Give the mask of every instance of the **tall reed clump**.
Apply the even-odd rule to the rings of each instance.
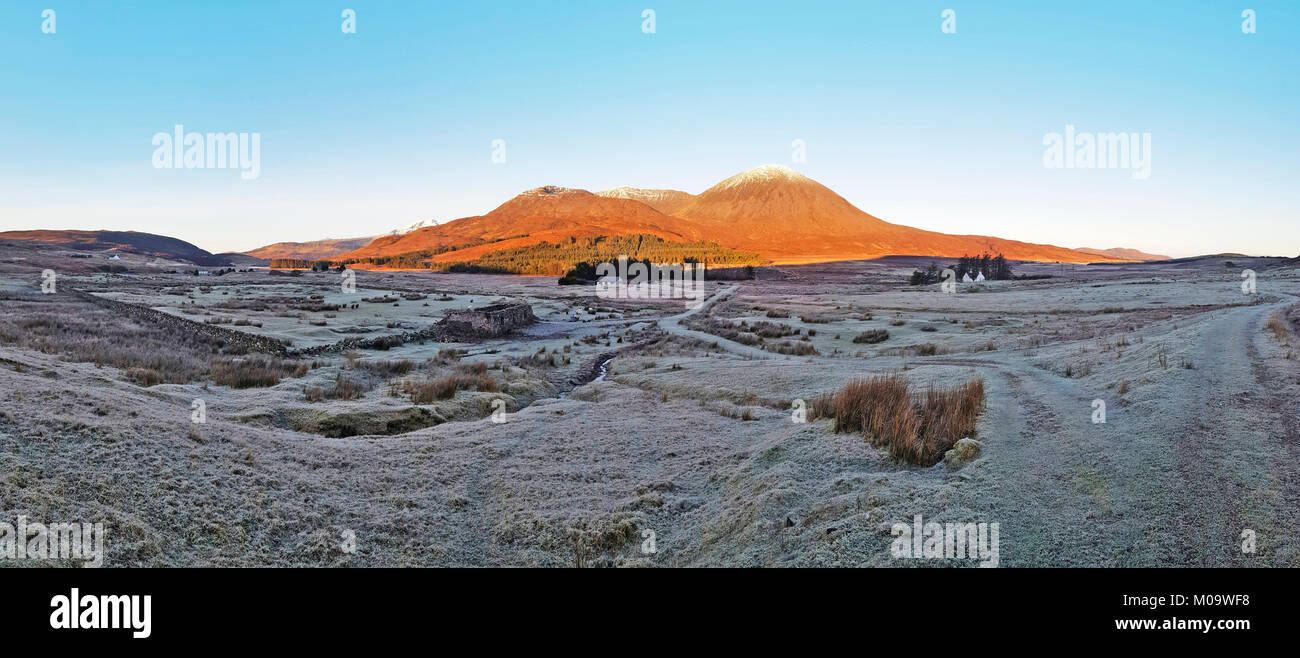
[[[421,405],[430,404],[436,400],[453,398],[458,390],[475,390],[483,392],[499,392],[501,388],[497,380],[487,374],[487,364],[479,363],[458,365],[453,373],[442,378],[403,382],[403,391],[409,395],[413,404]]]
[[[1288,331],[1282,317],[1282,313],[1280,311],[1271,316],[1270,320],[1265,328],[1271,332],[1276,340],[1285,344],[1287,341]]]
[[[299,362],[258,355],[249,355],[241,357],[217,357],[211,361],[211,374],[215,384],[227,386],[237,389],[274,386],[284,377],[292,376],[299,377],[306,374],[306,370]]]
[[[931,465],[938,462],[957,440],[974,435],[978,415],[984,408],[984,380],[976,379],[952,388],[939,388],[932,385],[920,396],[913,395],[905,378],[899,375],[881,375],[851,381],[832,398],[836,432],[860,432],[873,445],[887,447],[894,458],[921,465]]]

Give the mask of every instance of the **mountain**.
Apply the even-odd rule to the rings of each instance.
[[[695,199],[694,195],[682,191],[674,190],[645,189],[622,186],[609,190],[598,192],[597,196],[635,200],[646,204],[658,211],[667,215],[675,215]]]
[[[1112,259],[1078,252],[1065,248],[976,235],[949,235],[886,222],[860,210],[828,188],[782,165],[763,165],[731,177],[702,192],[678,212],[679,216],[700,225],[708,237],[725,247],[758,252],[780,264],[787,264],[873,258],[889,255],[909,255],[951,257],[988,252],[1016,260],[1082,262]]]
[[[998,252],[1013,260],[1077,262],[1106,262],[1126,259],[1103,254],[1090,254],[1061,247],[976,235],[951,235],[889,223],[860,210],[828,188],[782,165],[763,165],[724,180],[696,196],[680,191],[621,187],[594,194],[584,190],[548,186],[526,191],[484,215],[463,218],[397,235],[382,236],[359,249],[336,256],[336,260],[390,258],[422,251],[435,262],[465,262],[495,251],[547,242],[557,244],[576,238],[650,233],[667,241],[709,241],[730,249],[757,253],[777,264],[788,264],[874,258],[889,255],[948,257]]]
[[[416,222],[404,228],[398,229],[391,231],[384,235],[399,236],[420,229],[439,225],[439,224],[443,223],[435,219],[424,219]]]
[[[366,246],[338,256],[337,260],[375,258],[427,250],[440,253],[432,257],[434,261],[453,261],[472,260],[489,252],[547,242],[558,243],[572,238],[640,234],[649,234],[671,241],[700,240],[702,235],[697,227],[678,218],[666,215],[641,202],[630,199],[595,195],[588,191],[554,186],[545,186],[524,192],[484,215],[458,219],[398,236],[381,236]]]
[[[357,249],[364,246],[372,241],[374,237],[362,237],[346,239],[327,239],[303,242],[279,242],[254,249],[243,253],[258,259],[268,260],[280,258],[287,259],[312,260],[328,259],[343,253]]]
[[[1117,247],[1106,249],[1084,248],[1075,248],[1075,251],[1097,255],[1110,256],[1119,259],[1133,261],[1150,261],[1171,260],[1169,256],[1146,253],[1135,249]]]
[[[132,231],[42,230],[0,232],[0,239],[14,240],[55,244],[78,250],[117,250],[172,260],[188,261],[198,265],[214,266],[229,265],[228,261],[190,243],[172,237]]]

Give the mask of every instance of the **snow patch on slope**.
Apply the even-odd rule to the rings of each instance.
[[[435,219],[424,219],[416,222],[405,228],[400,229],[396,229],[386,234],[387,235],[394,236],[403,235],[419,229],[438,225],[443,223]]]
[[[785,181],[803,181],[810,180],[796,171],[783,165],[775,164],[765,164],[742,172],[719,183],[712,188],[716,190]]]

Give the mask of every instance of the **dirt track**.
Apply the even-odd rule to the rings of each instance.
[[[1284,293],[1286,301],[1265,305],[1241,306],[1216,312],[1199,325],[1188,377],[1166,380],[1152,402],[1132,405],[1105,399],[1078,381],[1059,377],[1031,365],[998,357],[938,357],[923,361],[926,366],[949,365],[967,367],[985,378],[990,412],[984,425],[996,429],[985,440],[996,455],[968,477],[1006,493],[970,507],[977,516],[1003,520],[1005,534],[1018,538],[1002,548],[1006,566],[1155,566],[1177,564],[1192,566],[1296,566],[1299,535],[1292,512],[1300,508],[1300,401],[1259,352],[1268,339],[1262,327],[1273,312],[1296,301]],[[689,313],[660,322],[668,332],[715,342],[723,349],[739,356],[773,358],[771,353],[704,333],[681,328],[676,321]],[[1240,551],[1243,530],[1255,531],[1259,545],[1254,556]],[[1093,399],[1108,402],[1106,423],[1092,423]],[[810,366],[831,367],[835,360],[822,357],[792,357]],[[735,293],[734,285],[708,299],[713,302]]]

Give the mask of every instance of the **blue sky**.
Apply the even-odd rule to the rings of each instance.
[[[884,220],[951,233],[977,233],[1066,246],[1131,247],[1178,256],[1227,251],[1300,255],[1300,72],[1300,10],[1295,2],[759,2],[615,2],[198,2],[6,0],[0,8],[0,230],[36,228],[131,229],[176,236],[213,251],[250,249],[273,241],[374,235],[427,218],[448,219],[486,212],[524,189],[550,184],[598,190],[623,185],[700,191],[734,173],[766,162],[791,165]],[[154,169],[152,136],[179,124],[198,132],[260,132],[261,176],[244,181],[234,169]],[[1151,176],[1141,181],[1120,169],[1050,169],[1043,167],[1043,136],[1071,124],[1079,131],[1151,133]],[[356,35],[340,31],[344,8],[356,10]],[[956,11],[956,34],[941,33],[941,11]],[[42,9],[56,10],[56,33],[42,34]],[[1241,33],[1244,8],[1256,11],[1257,33]],[[656,33],[642,33],[642,10],[655,10]],[[807,161],[791,162],[794,139],[807,142]],[[490,160],[495,139],[506,142],[506,163]]]

